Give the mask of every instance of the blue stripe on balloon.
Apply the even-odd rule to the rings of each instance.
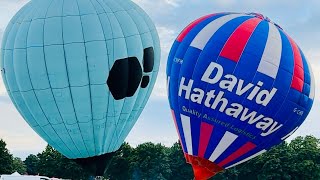
[[[268,76],[258,72],[257,71],[261,58],[263,54],[268,37],[269,26],[267,21],[262,21],[257,27],[250,38],[238,63],[235,69],[233,74],[239,79],[244,79],[244,86],[250,83],[257,84],[259,81],[268,82],[263,85],[263,88],[268,89],[272,86],[274,80]],[[237,103],[242,105],[250,109],[249,113],[254,110],[258,112],[261,107],[261,105],[254,103],[250,100],[246,99],[249,95],[251,91],[241,96],[236,95],[234,92],[225,91],[225,97],[228,99],[233,101],[229,103]],[[227,123],[232,123],[236,127],[245,127],[244,131],[245,130],[254,134],[261,132],[245,122],[240,121],[230,117],[224,113],[220,113],[216,118],[229,122]],[[248,140],[242,139],[238,147],[234,149],[240,148]],[[230,131],[236,133],[233,129]],[[254,88],[252,86],[251,90]],[[246,69],[245,71],[242,69]]]
[[[221,14],[218,14],[205,20],[201,22],[191,30],[183,40],[181,43],[177,41],[175,41],[170,51],[167,63],[167,75],[171,74],[171,68],[175,57],[181,58],[185,57],[185,53],[193,40],[200,31],[207,25],[211,22],[220,17],[226,15],[225,13]]]
[[[265,149],[269,149],[273,146],[282,142],[281,138],[285,136],[291,132],[292,130],[301,125],[305,118],[297,113],[293,113],[294,109],[296,108],[299,110],[306,111],[306,109],[300,106],[297,102],[293,102],[288,99],[286,99],[283,104],[279,111],[276,115],[274,119],[279,122],[283,124],[283,127],[279,130],[268,137],[269,141],[266,141],[264,144]],[[293,90],[297,92],[299,91],[295,90]]]
[[[268,37],[269,28],[268,24],[270,24],[266,21],[261,21],[261,22],[254,31],[247,44],[240,59],[234,72],[234,75],[239,78],[243,79],[247,82],[251,82],[254,77],[256,73],[262,57],[266,44]],[[245,71],[242,69],[246,69]]]
[[[273,141],[270,141],[266,143],[266,144],[255,150],[229,164],[230,165],[240,161],[241,160],[252,155],[253,155],[263,149],[268,149],[272,147],[272,146],[281,142],[281,137],[291,132],[280,131],[275,133],[278,135],[272,134],[274,135],[270,135],[270,139],[273,139]],[[274,87],[275,86],[279,83],[277,80],[280,79],[287,83],[283,84],[283,81],[282,84],[281,89],[283,89],[284,84],[287,89],[290,89],[292,73],[288,73],[287,69],[288,70],[293,72],[293,64],[291,65],[292,69],[287,68],[286,71],[284,71],[282,67],[284,66],[288,66],[289,65],[284,65],[284,63],[291,63],[281,60],[281,62],[278,74],[281,77],[277,77]],[[256,78],[255,77],[256,81],[257,84],[257,80],[264,82],[264,86],[263,87],[268,89],[272,89],[273,84],[273,79],[266,76],[260,73],[257,73]],[[275,107],[279,107],[279,103],[284,101],[284,96],[278,93],[276,93],[276,95],[270,103],[274,103],[274,105],[269,104],[268,107],[273,107],[275,108],[272,112],[276,111]],[[293,117],[289,117],[292,119],[296,119],[296,123],[294,123],[291,127],[287,127],[284,129],[288,129],[290,131],[303,122],[298,120],[303,119],[303,118],[295,116],[295,118]],[[291,49],[286,49],[290,52],[288,52],[287,53],[285,48],[283,54],[287,55],[286,56],[282,56],[282,60],[288,58],[288,54],[293,52],[292,51]],[[282,122],[283,123],[285,122],[289,119],[285,117],[281,118],[277,118],[277,117],[274,119],[280,123]],[[248,128],[250,129],[246,129],[246,131],[253,133],[257,130],[252,127]],[[262,141],[262,137],[257,136],[256,140],[254,142],[258,143]],[[266,115],[271,111],[265,110],[268,108],[264,108],[265,111],[261,110],[261,114],[262,113]],[[289,109],[292,109],[288,103],[283,107],[287,107],[282,110],[282,111],[286,110],[289,106]],[[279,112],[279,114],[284,115],[288,113],[283,112]],[[297,105],[293,102],[292,106],[296,107]],[[289,43],[289,42],[286,38],[286,42]],[[293,58],[292,53],[291,56]],[[276,137],[278,138],[273,138]]]
[[[280,36],[281,34],[282,46],[282,51],[280,63],[276,79],[275,80],[273,86],[273,87],[278,89],[275,95],[269,103],[267,107],[264,108],[264,111],[269,112],[277,112],[279,109],[279,105],[283,104],[289,92],[291,85],[293,73],[294,64],[293,55],[293,51],[291,47],[290,42],[286,35],[280,30],[279,29]]]
[[[280,64],[277,76],[274,82],[273,87],[279,89],[275,95],[269,103],[267,107],[262,108],[259,112],[265,115],[265,116],[273,118],[275,122],[276,121],[280,123],[286,123],[288,119],[287,114],[290,112],[283,112],[288,108],[292,108],[297,105],[292,103],[287,100],[287,94],[289,93],[291,97],[295,97],[297,100],[299,95],[294,92],[292,92],[291,88],[291,84],[293,73],[293,52],[289,40],[285,34],[281,30],[280,32],[282,40],[282,52]],[[267,149],[271,148],[274,145],[281,142],[281,137],[291,132],[283,131],[288,128],[290,131],[295,128],[296,124],[291,127],[288,127],[282,128],[268,137],[269,141],[261,144],[260,142],[265,138],[258,135],[256,140],[257,144],[260,148]],[[268,82],[266,79],[260,79],[263,83]],[[271,112],[277,112],[279,113],[268,114]],[[281,109],[278,108],[281,107]]]
[[[220,57],[219,56],[220,52],[222,49],[225,43],[229,37],[234,31],[237,27],[245,21],[251,17],[247,17],[245,16],[243,17],[239,17],[232,20],[227,23],[218,30],[215,34],[209,41],[203,50],[199,58],[198,59],[194,59],[192,63],[193,63],[194,70],[190,72],[190,71],[184,73],[185,76],[187,76],[191,77],[196,80],[201,80],[203,74],[206,70],[210,63],[213,62],[217,61],[220,65],[224,67],[224,70],[225,74],[234,72],[233,71],[233,67],[234,69],[236,65],[236,63],[232,62],[230,62],[230,60]],[[203,89],[207,89],[207,85],[208,85],[208,89],[215,89],[216,85],[209,85],[205,82],[196,81],[195,86],[200,88]]]
[[[184,59],[185,56],[186,58],[186,53],[191,44],[194,39],[203,28],[213,21],[227,14],[219,14],[205,20],[201,22],[192,29],[185,37],[181,43],[175,55],[175,57],[179,58]]]
[[[191,117],[191,122],[190,120],[191,127],[192,143],[193,156],[194,155],[198,155],[199,144],[200,132],[201,121],[198,120],[198,117],[197,117],[193,115],[189,116]]]
[[[215,126],[212,133],[208,144],[207,149],[204,156],[205,159],[209,159],[212,153],[215,149],[224,135],[225,133],[225,132],[224,128],[220,128]]]
[[[194,71],[184,71],[184,76],[188,76],[195,80],[194,85],[196,87],[200,87],[198,88],[206,90],[215,89],[219,89],[217,84],[212,85],[208,85],[206,82],[200,81],[204,73],[211,62],[218,61],[220,65],[224,67],[225,74],[232,73],[233,69],[236,65],[236,63],[225,58],[219,57],[220,52],[228,38],[234,31],[237,27],[250,17],[243,16],[245,17],[240,17],[230,21],[220,28],[215,34],[209,41],[200,55],[199,59],[194,59],[192,63],[194,68]],[[201,110],[203,106],[194,103],[190,104],[191,109],[192,108]],[[204,113],[208,113],[212,111],[208,108],[209,112],[204,110]],[[193,48],[188,48],[191,50]]]
[[[173,68],[178,66],[178,64],[176,63],[173,65],[172,74],[170,78],[170,89],[171,95],[170,97],[172,102],[171,104],[174,111],[179,114],[181,112],[182,114],[182,106],[186,105],[189,101],[184,98],[185,94],[183,91],[181,95],[182,96],[181,99],[178,95],[180,82],[178,76],[180,71],[180,67],[178,68]],[[193,47],[193,51],[192,55],[194,56],[186,56],[189,57],[185,59],[185,61],[188,61],[188,58],[194,57],[196,56],[197,57],[201,52],[201,50],[194,48]],[[178,119],[178,116],[177,119],[177,123],[179,131],[180,134],[184,134],[183,131],[182,127],[180,127],[181,122],[179,122],[180,120],[180,114]],[[182,144],[185,144],[184,136],[181,136]],[[185,83],[186,85],[189,81],[189,79],[187,79],[186,78]],[[173,99],[178,99],[175,101],[171,99]],[[193,126],[191,123],[191,127]],[[180,103],[183,102],[185,103]],[[185,147],[186,150],[186,145]]]
[[[200,121],[196,121],[193,119],[197,117],[190,115],[191,119],[190,124],[191,122],[191,128],[193,147],[192,145],[193,151],[193,155],[197,155],[198,151],[197,147],[199,142],[199,135]],[[185,55],[184,62],[181,69],[187,64],[190,62],[192,62],[193,59],[197,59],[201,53],[201,50],[200,50],[196,48],[190,47],[186,54]],[[176,107],[177,109],[175,110],[182,112],[183,107],[189,108],[189,100],[185,99],[185,92],[182,92],[181,97],[177,97],[178,101],[176,102],[178,103]],[[186,85],[188,84],[190,79],[187,76],[184,84]],[[180,80],[178,83],[178,87],[180,84],[181,78],[181,77],[177,78]],[[181,70],[180,73],[186,71]],[[184,114],[189,116],[188,114],[184,113]],[[177,90],[176,93],[178,92]]]
[[[280,109],[280,110],[276,116],[275,119],[281,123],[283,123],[283,127],[278,131],[269,136],[275,140],[271,142],[270,142],[269,146],[266,147],[268,148],[276,144],[276,143],[280,143],[282,140],[280,139],[289,133],[295,128],[298,126],[302,125],[300,124],[305,120],[297,113],[293,113],[293,111],[296,107],[299,110],[305,111],[307,110],[296,103],[298,102],[293,102],[288,99],[287,98],[284,102],[284,104]]]
[[[186,69],[182,70],[179,78],[183,77],[189,77],[195,80],[201,79],[203,74],[208,66],[211,61],[217,61],[218,61],[218,56],[224,45],[222,42],[226,42],[229,36],[233,33],[236,28],[246,20],[250,17],[239,17],[232,20],[227,23],[220,28],[209,41],[200,55],[198,59],[194,52],[196,48],[190,47],[186,53],[185,57],[192,57],[185,61],[189,64],[184,64],[183,67],[190,67],[193,69]],[[209,108],[203,108],[203,106],[196,103],[191,103],[188,101],[184,101],[186,102],[181,104],[193,109],[197,109],[202,115],[207,114],[211,117],[215,118],[217,114],[217,111],[213,111]],[[193,86],[209,91],[209,89],[218,89],[217,85],[208,85],[208,83],[201,81],[195,81]],[[236,63],[227,59],[223,58],[219,58],[219,59],[223,61],[219,63],[226,68],[223,70],[228,71],[228,67],[235,67]],[[196,153],[198,152],[199,140],[199,132],[196,132],[193,147]],[[199,125],[197,121],[191,122],[192,126],[198,127]],[[220,125],[213,124],[219,129]],[[208,151],[213,151],[213,148]],[[211,124],[213,122],[207,121]],[[225,133],[221,131],[222,135]],[[212,59],[209,62],[208,59]]]
[[[167,76],[171,76],[171,72],[172,66],[175,56],[176,52],[178,49],[180,45],[180,42],[179,42],[175,40],[172,46],[168,56],[167,65],[166,72]]]
[[[231,21],[237,22],[238,25],[235,25],[230,22],[223,26],[216,33],[210,40],[203,51],[201,53],[197,48],[189,47],[185,55],[184,63],[182,68],[187,67],[192,67],[192,69],[186,69],[181,70],[179,79],[186,76],[187,83],[190,78],[195,79],[201,79],[204,72],[208,66],[206,63],[209,58],[215,61],[215,58],[207,54],[207,52],[216,53],[218,58],[219,53],[223,47],[224,44],[221,44],[220,49],[212,47],[215,46],[220,42],[226,41],[229,35],[231,35],[234,30],[243,22],[249,18],[247,17],[241,17]],[[198,152],[199,140],[199,129],[200,123],[197,121],[191,121],[193,142],[193,151],[196,156]],[[202,106],[195,103],[191,103],[183,98],[180,98],[179,101],[182,106],[190,107],[190,109],[194,109],[201,110]],[[198,81],[194,81],[194,86],[203,89],[207,89],[207,83]],[[214,146],[210,143],[208,147],[209,151],[207,151],[207,155],[213,152]],[[219,131],[219,124],[215,129],[213,134]],[[229,63],[235,65],[235,63],[229,60],[225,61]],[[208,120],[202,119],[211,124],[213,123]],[[225,132],[220,132],[221,137]],[[202,63],[196,63],[200,61]],[[203,68],[200,71],[199,68]],[[200,55],[199,59],[197,57]],[[197,66],[194,68],[195,64]],[[229,65],[225,67],[230,67]]]
[[[205,20],[207,21],[201,23],[196,27],[192,30],[190,32],[185,38],[182,42],[183,45],[180,46],[178,51],[177,53],[177,57],[179,57],[184,60],[183,67],[191,67],[192,69],[186,70],[182,70],[179,72],[191,72],[193,71],[193,66],[190,66],[190,63],[194,63],[198,58],[201,52],[200,50],[192,47],[189,47],[192,41],[195,37],[201,30],[206,25],[210,22],[211,19],[217,19],[215,18],[209,18],[209,20]],[[193,147],[193,154],[196,155],[198,154],[199,132],[200,124],[200,122],[195,121],[191,120],[192,135]],[[181,97],[180,101],[184,101],[184,103],[179,102],[184,105],[189,103],[188,102],[188,101]],[[189,80],[190,79],[186,79],[186,84]],[[181,109],[182,107],[178,108]],[[193,117],[190,118],[193,119]],[[182,136],[181,139],[183,139]]]
[[[219,163],[228,157],[233,153],[243,146],[244,144],[248,142],[248,138],[247,137],[239,136],[223,153],[216,159],[215,163],[217,164]],[[238,159],[236,159],[235,162],[238,162]]]
[[[290,42],[286,34],[281,30],[279,30],[281,36],[282,42],[282,53],[280,62],[280,66],[279,68],[287,71],[293,74],[294,68],[294,63],[293,50],[291,46]],[[277,80],[282,78],[281,76],[277,76]]]
[[[224,167],[228,167],[245,159],[252,156],[261,151],[264,150],[264,149],[258,146],[257,147],[245,154],[237,159],[236,159],[233,161],[232,161],[224,166]]]
[[[229,166],[251,156],[264,149],[268,150],[272,148],[273,146],[282,142],[281,138],[288,134],[296,127],[300,126],[300,124],[304,121],[299,117],[293,114],[289,111],[293,108],[297,106],[295,103],[288,101],[285,102],[286,105],[282,108],[281,107],[281,112],[279,113],[275,119],[277,122],[280,118],[284,121],[289,121],[288,124],[284,124],[285,127],[282,127],[282,129],[268,136],[268,141],[262,140],[262,138],[261,137],[260,143],[257,144],[257,148],[249,152],[240,158],[228,164],[227,166]],[[290,122],[295,120],[295,123]],[[287,116],[291,114],[289,117]]]
[[[191,56],[186,56],[186,52],[188,48],[189,48],[192,41],[201,30],[203,28],[209,23],[217,18],[222,16],[223,15],[219,15],[212,17],[200,23],[194,28],[193,28],[180,44],[176,41],[175,41],[172,52],[170,52],[167,67],[168,65],[167,72],[167,73],[170,77],[169,91],[171,92],[169,97],[171,106],[175,113],[178,113],[178,116],[176,116],[178,129],[180,134],[182,135],[183,134],[183,130],[181,124],[180,116],[179,112],[181,112],[178,103],[178,101],[174,101],[171,99],[178,99],[178,93],[177,95],[179,84],[181,82],[178,82],[181,64],[175,62],[176,58],[183,59],[185,65],[185,63],[187,63],[192,62],[188,59],[191,58],[197,58],[201,52],[202,51],[195,48],[193,48],[194,51],[189,55],[193,55]],[[185,150],[187,150],[185,143],[186,143],[184,137],[185,136],[181,136],[181,140]],[[192,128],[192,133],[194,134],[200,134],[196,130],[196,128]],[[199,141],[200,140],[196,140],[195,143]],[[184,57],[189,57],[185,59],[184,58]],[[194,139],[198,139],[199,135],[198,136],[198,138],[194,138]],[[178,87],[176,88],[172,89],[174,88],[172,87]],[[196,152],[197,154],[197,150],[195,148]],[[191,123],[191,127],[193,127],[192,125]]]
[[[187,147],[184,133],[181,119],[181,116],[179,112],[174,111],[175,118],[178,132],[180,134],[180,138],[182,146],[183,149],[185,153],[188,153],[188,151]]]
[[[257,104],[256,97],[255,95],[255,98],[252,100],[248,100],[247,98],[242,102],[243,106],[251,110],[248,112],[255,111],[256,111],[258,117],[261,113],[264,117],[270,117],[270,111],[266,111],[263,109],[265,109],[263,105]],[[263,82],[263,84],[260,91],[265,89],[266,90],[271,91],[271,90],[273,87],[274,79],[266,75],[259,72],[256,72],[256,74],[252,82],[255,85],[257,85],[259,81]],[[255,144],[257,144],[261,143],[262,139],[264,139],[264,137],[260,136],[261,132],[261,130],[257,129],[255,125],[256,124],[250,125],[251,124],[246,124],[245,131],[250,133],[256,136],[257,137],[253,140],[251,141]]]
[[[301,50],[302,49],[298,49],[300,50],[300,53],[301,55],[304,68],[304,82],[303,91],[302,93],[308,96],[310,95],[310,88],[311,80],[309,67],[307,62],[306,58]]]

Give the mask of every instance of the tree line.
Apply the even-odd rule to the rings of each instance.
[[[306,180],[315,180],[320,179],[320,140],[312,136],[298,137],[290,142],[284,142],[271,150],[247,162],[227,170],[215,176],[212,180]],[[170,147],[166,147],[160,144],[156,144],[149,142],[133,147],[124,142],[119,151],[117,151],[109,168],[105,174],[105,179],[116,180],[193,180],[193,174],[191,166],[186,163],[179,142]],[[68,179],[90,179],[89,174],[73,161],[68,159],[48,145],[43,152],[36,155],[31,154],[23,161],[19,158],[13,156],[8,150],[4,141],[0,139],[0,174],[9,174],[16,171],[21,174],[38,175]]]

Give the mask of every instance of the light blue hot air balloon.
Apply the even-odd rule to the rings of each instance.
[[[90,166],[96,175],[101,175],[104,171],[106,162],[110,157],[111,152],[115,152],[121,145],[141,113],[150,95],[154,85],[159,67],[160,53],[160,47],[156,28],[146,13],[139,7],[129,0],[32,0],[19,11],[10,22],[3,37],[1,52],[1,69],[3,80],[13,103],[26,121],[40,136],[52,146],[67,157]]]

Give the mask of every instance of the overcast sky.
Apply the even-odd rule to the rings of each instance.
[[[166,59],[172,43],[181,30],[188,24],[199,17],[210,13],[221,12],[259,12],[267,16],[282,27],[299,45],[312,65],[316,81],[316,87],[320,86],[320,44],[320,25],[319,21],[320,17],[320,0],[309,0],[307,1],[295,0],[262,0],[257,1],[251,0],[154,0],[133,0],[137,3],[149,14],[156,24],[160,36],[162,51],[162,55],[160,73],[153,93],[144,111],[126,140],[132,145],[136,145],[141,143],[150,141],[158,143],[159,142],[168,146],[172,145],[178,138],[172,121],[166,96],[165,77]],[[5,140],[11,153],[16,156],[24,158],[31,153],[35,154],[43,150],[46,144],[37,134],[32,131],[20,116],[14,107],[5,91],[1,78],[0,79],[0,138]],[[318,98],[319,87],[316,91],[316,97],[314,106],[309,116],[305,122],[300,128],[292,137],[310,134],[320,138],[319,121],[320,113],[319,109],[320,105],[320,98]],[[28,0],[0,0],[0,42],[6,26],[11,18]]]

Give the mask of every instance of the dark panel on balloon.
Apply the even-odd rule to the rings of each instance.
[[[115,99],[118,100],[125,98],[127,93],[128,83],[128,76],[129,78],[128,71],[129,71],[128,58],[124,58],[126,59],[121,59],[116,61],[110,71],[107,83],[109,87],[110,91]]]
[[[142,76],[142,69],[140,64],[137,58],[135,57],[128,57],[130,58],[121,59],[116,61],[113,66],[111,70],[107,81],[110,91],[115,99],[118,100],[133,96],[137,90],[139,86]]]
[[[142,77],[142,69],[140,64],[137,58],[135,57],[130,57],[128,63],[129,61],[129,71],[128,75],[129,75],[128,79],[129,79],[128,83],[128,87],[126,96],[129,97],[133,96],[138,88]]]
[[[146,88],[148,85],[150,81],[150,80],[149,76],[144,76],[142,80],[141,87],[142,88]]]
[[[151,72],[153,70],[154,64],[154,51],[153,47],[149,47],[149,48],[144,49],[144,53],[143,62],[144,72]]]

